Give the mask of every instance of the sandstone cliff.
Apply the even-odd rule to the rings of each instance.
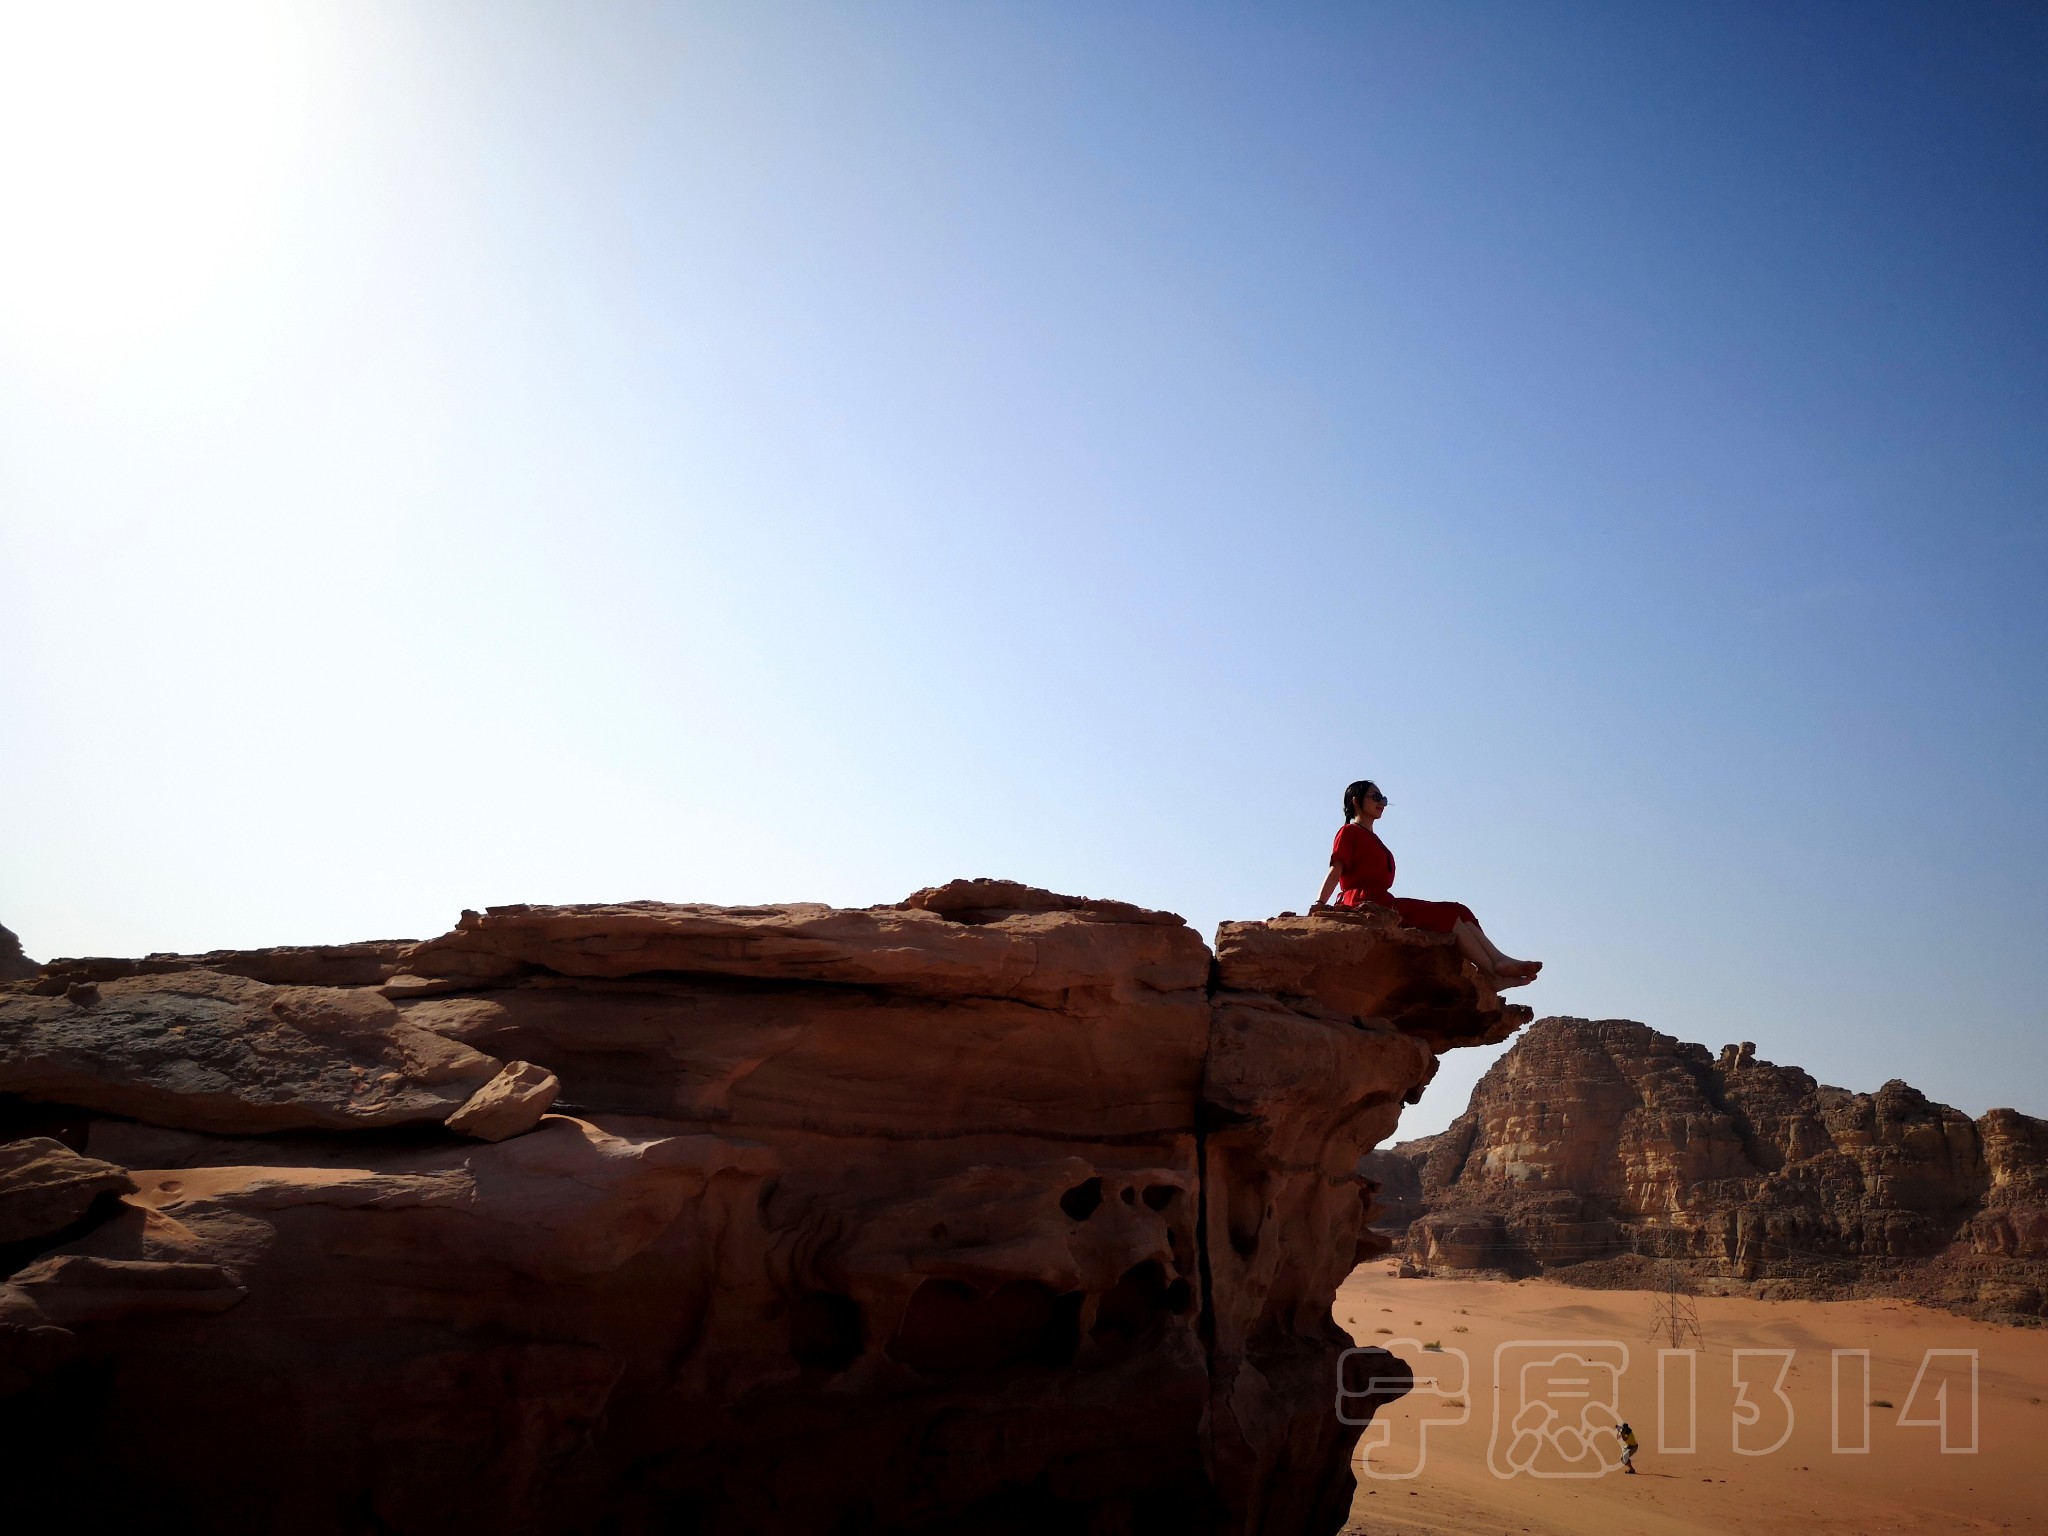
[[[1214,952],[1172,915],[981,880],[922,891],[894,908],[626,906],[496,908],[429,942],[53,963],[0,999],[0,1442],[18,1454],[20,1496],[39,1491],[88,1522],[209,1531],[1334,1532],[1350,1506],[1352,1429],[1336,1424],[1334,1289],[1358,1259],[1379,1252],[1358,1167],[1452,1046],[1506,1038],[1528,1015],[1479,987],[1445,940],[1346,915],[1224,925]]]
[[[1554,1272],[1589,1283],[1644,1282],[1644,1260],[1676,1260],[1695,1281],[1731,1281],[1813,1295],[1889,1289],[1991,1317],[2048,1317],[2048,1123],[2002,1108],[1975,1121],[1896,1080],[1867,1095],[1819,1084],[1805,1071],[1758,1060],[1749,1044],[1726,1046],[1718,1056],[1630,1021],[1547,1018],[1533,1025],[1478,1083],[1466,1113],[1444,1133],[1373,1154],[1364,1166],[1384,1187],[1379,1225],[1405,1239],[1416,1261],[1435,1268]]]

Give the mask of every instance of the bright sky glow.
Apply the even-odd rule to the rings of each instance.
[[[1202,927],[1309,902],[1351,777],[1387,785],[1403,892],[1470,902],[1505,948],[1549,961],[1538,1010],[1633,1018],[1711,1046],[1738,1039],[1855,1089],[1898,1075],[1974,1113],[1999,1102],[2047,1115],[2047,521],[2048,25],[2035,7],[1013,4],[37,4],[0,5],[0,679],[0,916],[38,957],[429,934],[487,902],[616,899],[885,901],[955,874],[993,874],[1176,909]],[[1459,1052],[1403,1134],[1442,1125],[1485,1062]]]
[[[307,28],[286,5],[267,3],[173,5],[84,0],[77,4],[19,3],[0,8],[0,206],[14,235],[0,244],[0,338],[50,368],[86,368],[125,358],[196,322],[248,275],[249,257],[273,234],[311,88]]]

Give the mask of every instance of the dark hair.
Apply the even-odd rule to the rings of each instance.
[[[1367,798],[1384,801],[1384,796],[1373,781],[1354,781],[1345,789],[1343,797],[1343,808],[1345,820],[1349,822],[1356,813],[1359,803]]]

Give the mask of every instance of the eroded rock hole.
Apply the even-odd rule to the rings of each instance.
[[[1008,1281],[986,1297],[959,1280],[926,1280],[913,1295],[898,1332],[887,1347],[888,1356],[928,1375],[991,1371],[1014,1365],[1062,1366],[1070,1362],[1078,1345],[1082,1292],[1059,1294],[1035,1281]]]
[[[850,1297],[828,1292],[802,1293],[791,1300],[788,1311],[791,1355],[807,1370],[843,1371],[859,1357],[865,1346],[865,1322],[861,1306]]]
[[[1098,1209],[1103,1199],[1103,1180],[1099,1177],[1093,1177],[1067,1190],[1060,1198],[1060,1207],[1074,1221],[1085,1221]]]
[[[1142,1198],[1145,1204],[1155,1212],[1164,1211],[1180,1192],[1176,1186],[1164,1184],[1156,1184],[1145,1188]]]
[[[1154,1330],[1171,1314],[1184,1313],[1192,1303],[1192,1289],[1183,1277],[1168,1283],[1164,1266],[1156,1260],[1147,1260],[1129,1269],[1101,1299],[1090,1336],[1101,1344],[1136,1339]]]

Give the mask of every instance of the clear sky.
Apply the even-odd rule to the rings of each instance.
[[[1898,1076],[1973,1113],[2003,1103],[2048,1116],[2048,602],[2048,9],[1994,4],[851,4],[338,4],[0,6],[0,916],[38,957],[432,934],[484,903],[626,899],[879,903],[955,875],[994,875],[1178,910],[1204,929],[1311,901],[1350,778],[1381,782],[1404,893],[1468,901],[1506,949],[1548,961],[1537,1010],[1636,1019],[1711,1047],[1732,1039],[1858,1090]],[[1484,1061],[1458,1054],[1403,1134],[1447,1122]]]

